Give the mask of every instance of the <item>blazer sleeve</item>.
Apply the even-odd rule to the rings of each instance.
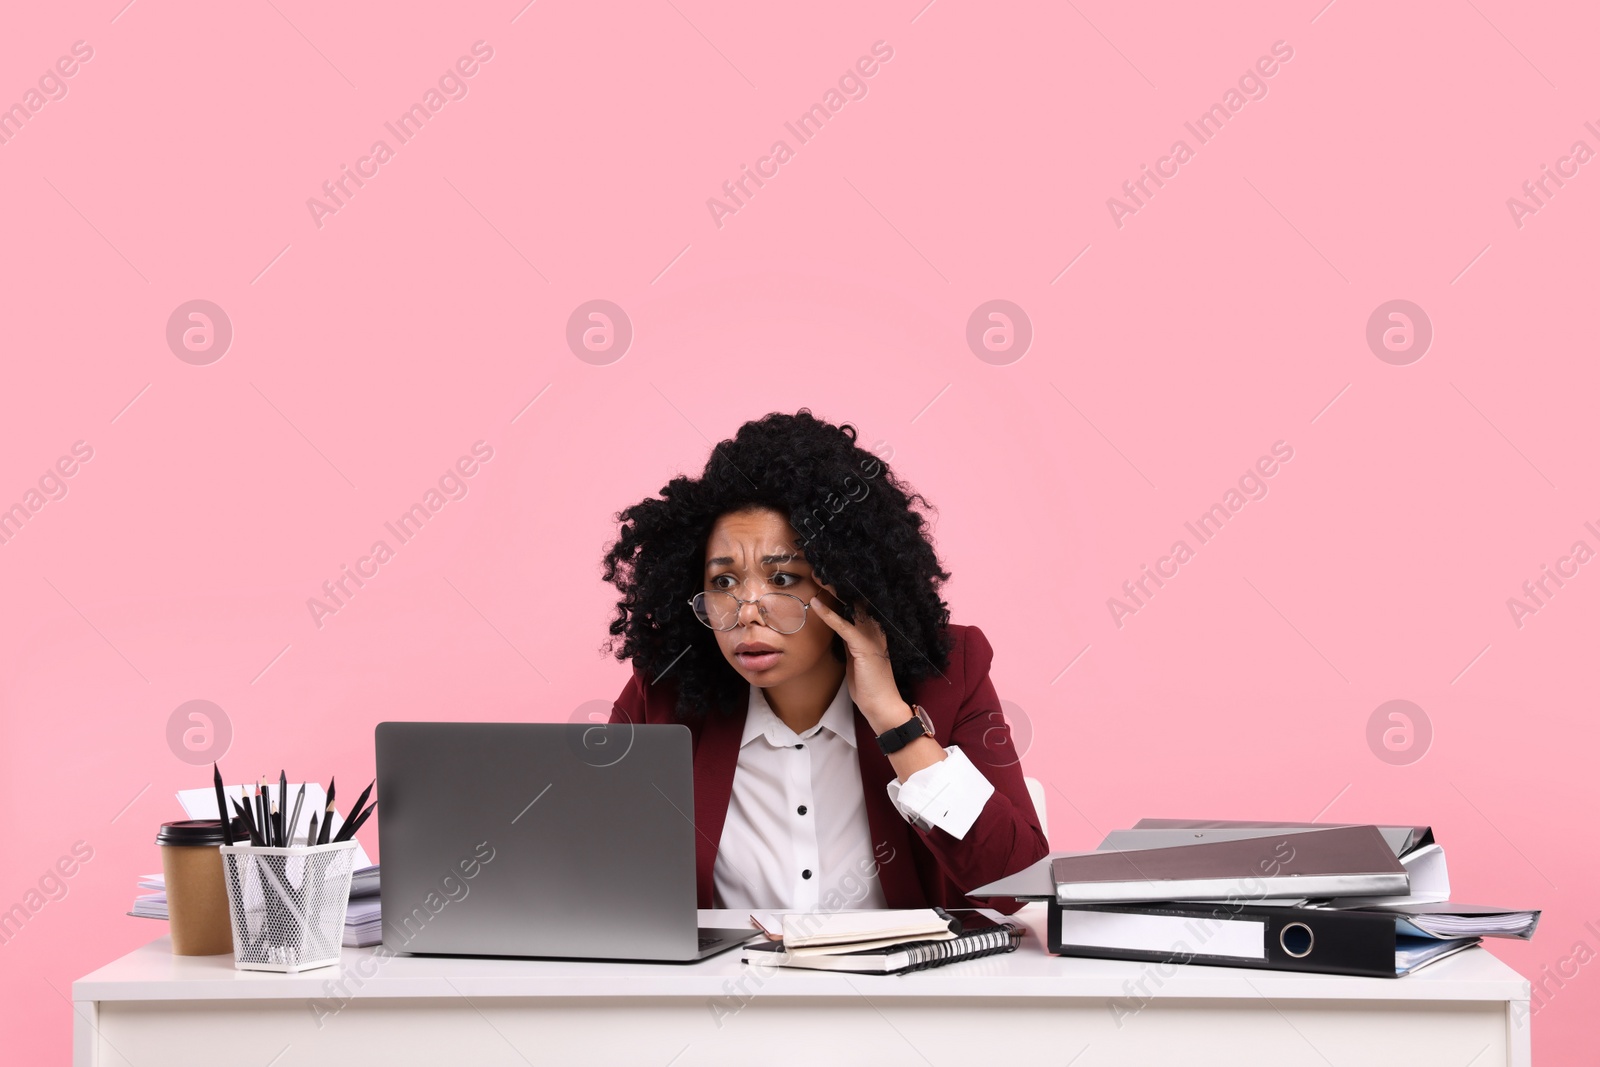
[[[925,830],[911,823],[914,831],[934,854],[944,871],[964,892],[1021,870],[1047,855],[1050,848],[1039,823],[995,688],[988,674],[993,655],[991,644],[975,625],[966,629],[963,653],[964,696],[946,745],[958,747],[995,787],[973,826],[960,839],[937,827]],[[1008,901],[1013,912],[1022,902]]]

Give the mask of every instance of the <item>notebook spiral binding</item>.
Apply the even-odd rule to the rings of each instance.
[[[912,963],[895,973],[904,974],[954,961],[1005,953],[1016,950],[1026,929],[1017,923],[1005,923],[997,927],[952,939],[922,942],[905,946]]]

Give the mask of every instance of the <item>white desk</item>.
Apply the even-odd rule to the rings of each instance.
[[[375,957],[372,950],[346,949],[340,966],[293,976],[234,970],[232,956],[173,957],[164,937],[75,982],[74,1067],[132,1064],[140,1067],[407,1064],[447,1065],[608,1064],[684,1067],[702,1064],[923,1064],[998,1067],[1015,1064],[1325,1067],[1530,1067],[1529,983],[1483,948],[1470,949],[1396,981],[1219,967],[1147,964],[1054,957],[1044,952],[1044,905],[1032,903],[1017,915],[1033,929],[1016,952],[901,976],[852,976],[742,965],[738,949],[694,965]],[[702,911],[702,926],[747,926],[737,913]],[[342,977],[350,984],[342,1009],[332,984]]]

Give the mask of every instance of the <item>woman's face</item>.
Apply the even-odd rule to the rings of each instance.
[[[826,604],[839,605],[830,587],[819,585],[798,544],[798,534],[778,511],[762,508],[724,514],[717,520],[707,541],[704,591],[724,591],[749,602],[766,593],[789,593],[804,603],[819,594]],[[786,635],[771,627],[755,602],[738,605],[737,624],[731,630],[713,631],[723,655],[750,684],[764,689],[805,674],[819,665],[828,653],[835,632],[812,611],[805,611],[803,627]]]

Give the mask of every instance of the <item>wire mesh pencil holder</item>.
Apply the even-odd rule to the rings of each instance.
[[[263,847],[248,845],[220,846],[227,889],[236,968],[290,973],[338,964],[352,879],[355,840],[322,845],[285,847]]]

